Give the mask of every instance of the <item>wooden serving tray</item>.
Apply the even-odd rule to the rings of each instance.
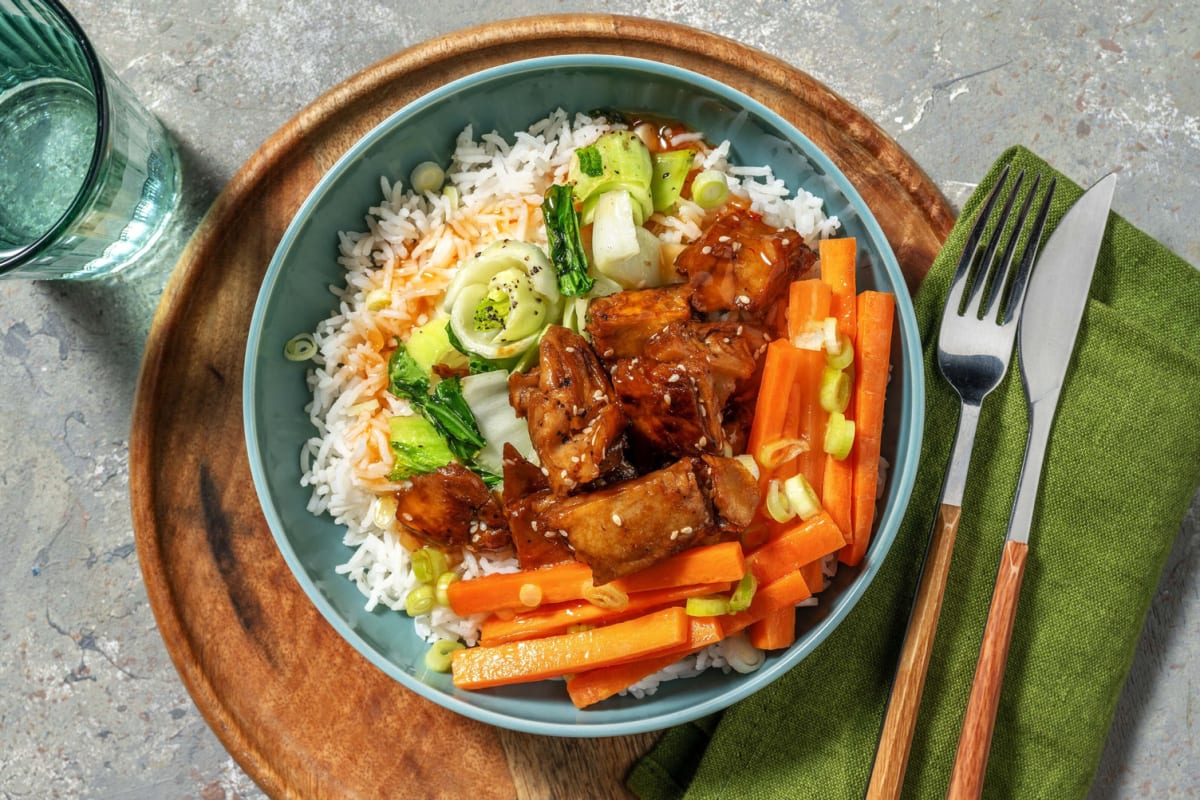
[[[608,53],[658,60],[707,74],[763,102],[801,129],[846,173],[878,218],[914,290],[955,221],[953,212],[927,176],[891,138],[838,95],[809,76],[759,51],[715,35],[667,23],[608,15],[563,15],[526,18],[475,27],[421,44],[374,65],[318,98],[266,142],[233,179],[203,220],[171,277],[149,335],[135,403],[131,441],[131,501],[139,558],[152,608],[168,650],[196,705],[230,753],[267,794],[277,798],[375,798],[401,792],[416,796],[527,798],[576,796],[580,786],[597,799],[629,797],[621,782],[630,763],[654,744],[655,734],[596,740],[565,740],[508,732],[458,716],[406,690],[347,645],[313,608],[277,550],[252,486],[243,436],[241,386],[245,340],[260,281],[290,219],[321,176],[356,140],[398,108],[450,80],[508,61],[564,53]]]

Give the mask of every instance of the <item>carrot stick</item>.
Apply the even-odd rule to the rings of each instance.
[[[518,613],[508,619],[493,615],[481,624],[480,645],[491,646],[505,642],[559,634],[576,625],[601,625],[627,619],[690,597],[729,592],[730,582],[672,587],[631,594],[626,605],[620,608],[605,608],[583,600],[543,607],[528,612]]]
[[[821,322],[830,315],[832,296],[832,288],[830,284],[821,279],[794,280],[789,286],[788,317],[788,337],[793,341],[799,336],[806,332],[812,322]]]
[[[823,591],[825,585],[825,581],[823,569],[823,564],[824,558],[813,561],[803,566],[798,570],[814,593]]]
[[[591,569],[578,561],[538,569],[504,574],[494,574],[451,583],[448,590],[450,605],[456,614],[464,615],[507,610],[528,611],[533,607],[585,599],[593,578]],[[743,553],[739,542],[726,542],[719,544],[690,548],[644,570],[613,581],[609,585],[628,594],[645,591],[698,584],[730,582],[740,580],[745,570]],[[535,590],[524,589],[526,597],[522,599],[522,589],[531,585]],[[527,603],[531,596],[535,602]]]
[[[865,555],[874,521],[885,398],[889,372],[890,352],[894,311],[894,298],[891,294],[867,291],[858,296],[858,334],[855,344],[855,362],[858,366],[854,396],[855,433],[850,542],[839,556],[840,560],[851,566],[858,564]]]
[[[775,650],[787,648],[795,642],[796,617],[794,608],[784,608],[769,614],[765,617],[750,625],[748,632],[748,640],[754,647],[765,650]]]
[[[762,445],[783,438],[789,406],[789,398],[799,364],[798,350],[785,340],[777,339],[769,344],[764,359],[760,387],[756,400],[755,410],[748,440],[748,450],[761,465],[766,460],[760,457]]]
[[[536,639],[506,643],[492,647],[472,647],[455,652],[452,657],[453,683],[460,689],[478,689],[534,681],[647,657],[683,644],[688,641],[689,621],[683,608],[672,607],[637,618],[590,630]]]
[[[745,564],[743,551],[739,542],[732,541],[690,548],[645,569],[612,581],[612,586],[629,594],[666,588],[704,583],[715,583],[739,581],[745,573]]]
[[[798,355],[799,364],[792,390],[792,406],[797,416],[796,427],[796,437],[808,441],[810,447],[798,456],[789,471],[781,471],[777,477],[785,478],[795,474],[802,474],[820,498],[823,484],[824,464],[826,455],[823,448],[829,413],[820,405],[820,383],[826,365],[824,351],[801,350]]]
[[[818,560],[831,553],[839,551],[847,543],[844,534],[827,512],[822,512],[806,520],[793,525],[747,556],[746,564],[761,584],[771,583],[788,573],[797,570],[804,565]]]
[[[669,666],[680,658],[745,629],[770,614],[780,610],[790,612],[795,605],[812,596],[799,573],[794,572],[773,583],[759,587],[749,609],[740,613],[715,617],[692,618],[689,645],[645,659],[578,673],[568,680],[568,691],[577,707],[581,708],[617,694],[637,682]],[[720,627],[717,635],[702,626],[706,622]]]
[[[576,708],[583,708],[618,694],[634,684],[664,669],[685,656],[698,651],[721,640],[725,636],[720,623],[714,617],[690,617],[688,639],[685,644],[649,658],[590,670],[572,675],[567,681],[567,691]]]
[[[820,241],[818,247],[821,269],[821,280],[831,286],[832,294],[829,314],[837,319],[839,333],[848,336],[853,342],[857,330],[856,313],[856,260],[857,252],[856,239],[849,237],[833,239],[824,239]]]
[[[504,574],[493,574],[472,579],[452,582],[447,589],[451,609],[459,616],[510,609],[529,609],[520,597],[522,586],[532,585],[540,590],[540,603],[556,603],[582,599],[585,586],[592,578],[590,567],[580,562],[568,562],[538,569]]]

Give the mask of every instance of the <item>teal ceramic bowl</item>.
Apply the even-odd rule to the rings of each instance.
[[[871,582],[894,539],[912,487],[920,447],[924,386],[917,327],[900,268],[877,222],[849,181],[813,143],[777,114],[747,96],[702,75],[654,62],[607,55],[566,55],[511,63],[450,83],[396,112],[353,146],[325,175],[291,221],[265,276],[249,329],[244,378],[244,425],[253,480],[270,529],[299,583],[330,624],[367,659],[407,688],[457,713],[505,728],[556,736],[591,737],[631,734],[664,728],[718,711],[769,685],[811,653],[851,610]],[[583,712],[571,705],[561,680],[478,692],[456,690],[448,675],[431,673],[422,666],[427,647],[404,614],[388,610],[364,611],[364,598],[352,583],[334,571],[352,552],[342,544],[343,530],[330,519],[307,513],[308,490],[300,486],[299,449],[314,431],[303,408],[309,400],[302,367],[281,357],[285,342],[297,332],[310,330],[335,310],[328,286],[343,281],[336,259],[338,230],[359,230],[367,208],[377,202],[380,176],[406,176],[422,160],[447,161],[457,135],[468,124],[510,136],[560,106],[571,112],[607,106],[651,111],[682,121],[714,141],[731,140],[731,159],[741,164],[770,164],[790,188],[802,187],[826,200],[826,212],[841,219],[846,234],[859,238],[859,286],[896,293],[898,326],[883,452],[891,463],[876,534],[861,566],[843,571],[835,585],[820,595],[820,607],[802,612],[803,630],[791,648],[771,655],[759,670],[747,675],[711,671],[695,678],[668,682],[644,700],[618,696]]]

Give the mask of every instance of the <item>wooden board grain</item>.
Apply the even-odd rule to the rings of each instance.
[[[172,276],[150,331],[135,403],[131,441],[131,502],[140,563],[160,632],[188,691],[223,744],[266,793],[277,798],[375,798],[406,789],[415,796],[527,798],[576,797],[581,785],[595,798],[626,798],[622,780],[628,765],[655,741],[654,734],[587,741],[553,739],[498,730],[453,714],[403,689],[343,642],[312,607],[274,545],[252,487],[242,429],[241,380],[245,339],[257,291],[271,256],[294,212],[321,176],[360,136],[401,106],[450,80],[511,60],[569,52],[612,53],[659,60],[707,74],[751,95],[793,122],[839,165],[872,208],[898,256],[911,290],[919,284],[954,221],[950,207],[923,172],[889,136],[833,91],[786,63],[723,37],[668,23],[608,15],[555,15],[511,20],[464,30],[408,49],[357,74],[313,102],[261,147],[225,189],[199,227]],[[441,768],[447,752],[454,754],[455,769]]]

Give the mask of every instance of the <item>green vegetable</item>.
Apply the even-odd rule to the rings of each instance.
[[[454,333],[453,329],[447,325],[446,332],[448,340],[455,351],[467,359],[468,369],[471,375],[479,374],[499,370],[508,370],[508,365],[513,360],[496,360],[486,359],[470,351],[465,347]]]
[[[757,589],[757,581],[752,572],[747,571],[732,593],[729,599],[729,612],[734,613],[744,611],[749,608]]]
[[[435,642],[426,653],[424,660],[426,667],[432,671],[442,673],[449,672],[451,668],[452,654],[458,650],[464,649],[464,645],[460,642],[452,640],[443,639]]]
[[[438,605],[445,607],[449,607],[450,603],[448,595],[448,590],[451,583],[460,579],[459,575],[452,571],[447,571],[439,575],[435,584],[435,598]]]
[[[390,480],[398,480],[433,471],[451,462],[454,458],[445,441],[434,426],[425,418],[418,416],[394,416],[389,421],[389,439],[394,458],[394,465],[390,476]]]
[[[705,170],[694,178],[691,189],[692,199],[703,208],[708,209],[716,208],[724,203],[729,197],[729,190],[726,176],[718,170]]]
[[[592,234],[592,253],[595,269],[601,275],[611,279],[625,289],[643,288],[658,286],[661,281],[659,265],[661,244],[658,238],[647,229],[635,223],[630,194],[624,190],[616,190],[603,194],[597,203]]]
[[[855,438],[855,425],[854,421],[846,419],[843,413],[834,412],[830,414],[824,439],[823,449],[836,460],[843,460],[849,455]]]
[[[297,335],[287,341],[284,347],[284,355],[287,360],[294,361],[304,361],[309,359],[318,352],[313,334],[305,332]]]
[[[428,613],[433,609],[435,602],[435,588],[428,584],[422,584],[409,591],[405,599],[405,610],[408,615],[413,617]]]
[[[451,342],[448,324],[448,317],[440,316],[413,330],[410,334],[406,344],[407,352],[421,367],[426,375],[431,375],[435,364],[441,364],[454,368],[460,368],[468,366],[468,361]]]
[[[536,342],[545,328],[560,317],[562,300],[554,265],[544,251],[536,245],[516,240],[502,240],[491,244],[460,265],[446,292],[443,309],[449,312],[449,326],[462,350],[492,361],[503,361],[520,357]]]
[[[671,209],[680,198],[684,182],[691,168],[695,154],[693,150],[685,149],[656,153],[652,155],[653,171],[651,185],[652,204],[655,211],[665,212]]]
[[[650,152],[639,136],[631,131],[613,131],[603,135],[591,146],[599,154],[602,169],[598,175],[589,174],[583,170],[578,149],[573,155],[569,166],[568,181],[574,185],[575,194],[581,205],[583,224],[590,224],[593,218],[595,205],[603,193],[623,188],[635,199],[636,223],[640,224],[654,212],[651,190],[653,166]]]
[[[579,232],[579,218],[574,207],[574,191],[570,185],[553,185],[547,190],[542,207],[550,249],[550,256],[557,274],[558,288],[561,295],[568,297],[586,294],[592,288],[594,281],[588,274],[588,266]]]
[[[411,564],[413,573],[419,582],[429,584],[434,582],[448,569],[448,561],[446,555],[440,550],[434,547],[426,546],[414,551],[411,556]]]
[[[712,616],[720,616],[729,613],[729,601],[726,597],[714,596],[706,596],[702,597],[691,597],[686,600],[685,613],[689,616],[705,617]]]
[[[603,171],[602,164],[602,158],[598,149],[594,146],[588,146],[577,151],[577,155],[579,162],[579,168],[582,173],[590,177],[597,177],[601,175]]]
[[[827,366],[823,369],[819,390],[819,401],[822,408],[828,412],[844,412],[848,406],[851,390],[851,381],[849,375],[843,370]]]
[[[440,190],[445,180],[445,172],[437,163],[430,161],[425,161],[415,167],[410,176],[410,182],[413,190],[418,193],[435,192]]]
[[[462,397],[458,378],[442,379],[431,394],[429,390],[429,378],[403,344],[398,342],[396,350],[389,360],[389,390],[393,395],[408,400],[415,410],[435,427],[454,456],[465,464],[470,464],[473,457],[485,444],[470,409]]]

